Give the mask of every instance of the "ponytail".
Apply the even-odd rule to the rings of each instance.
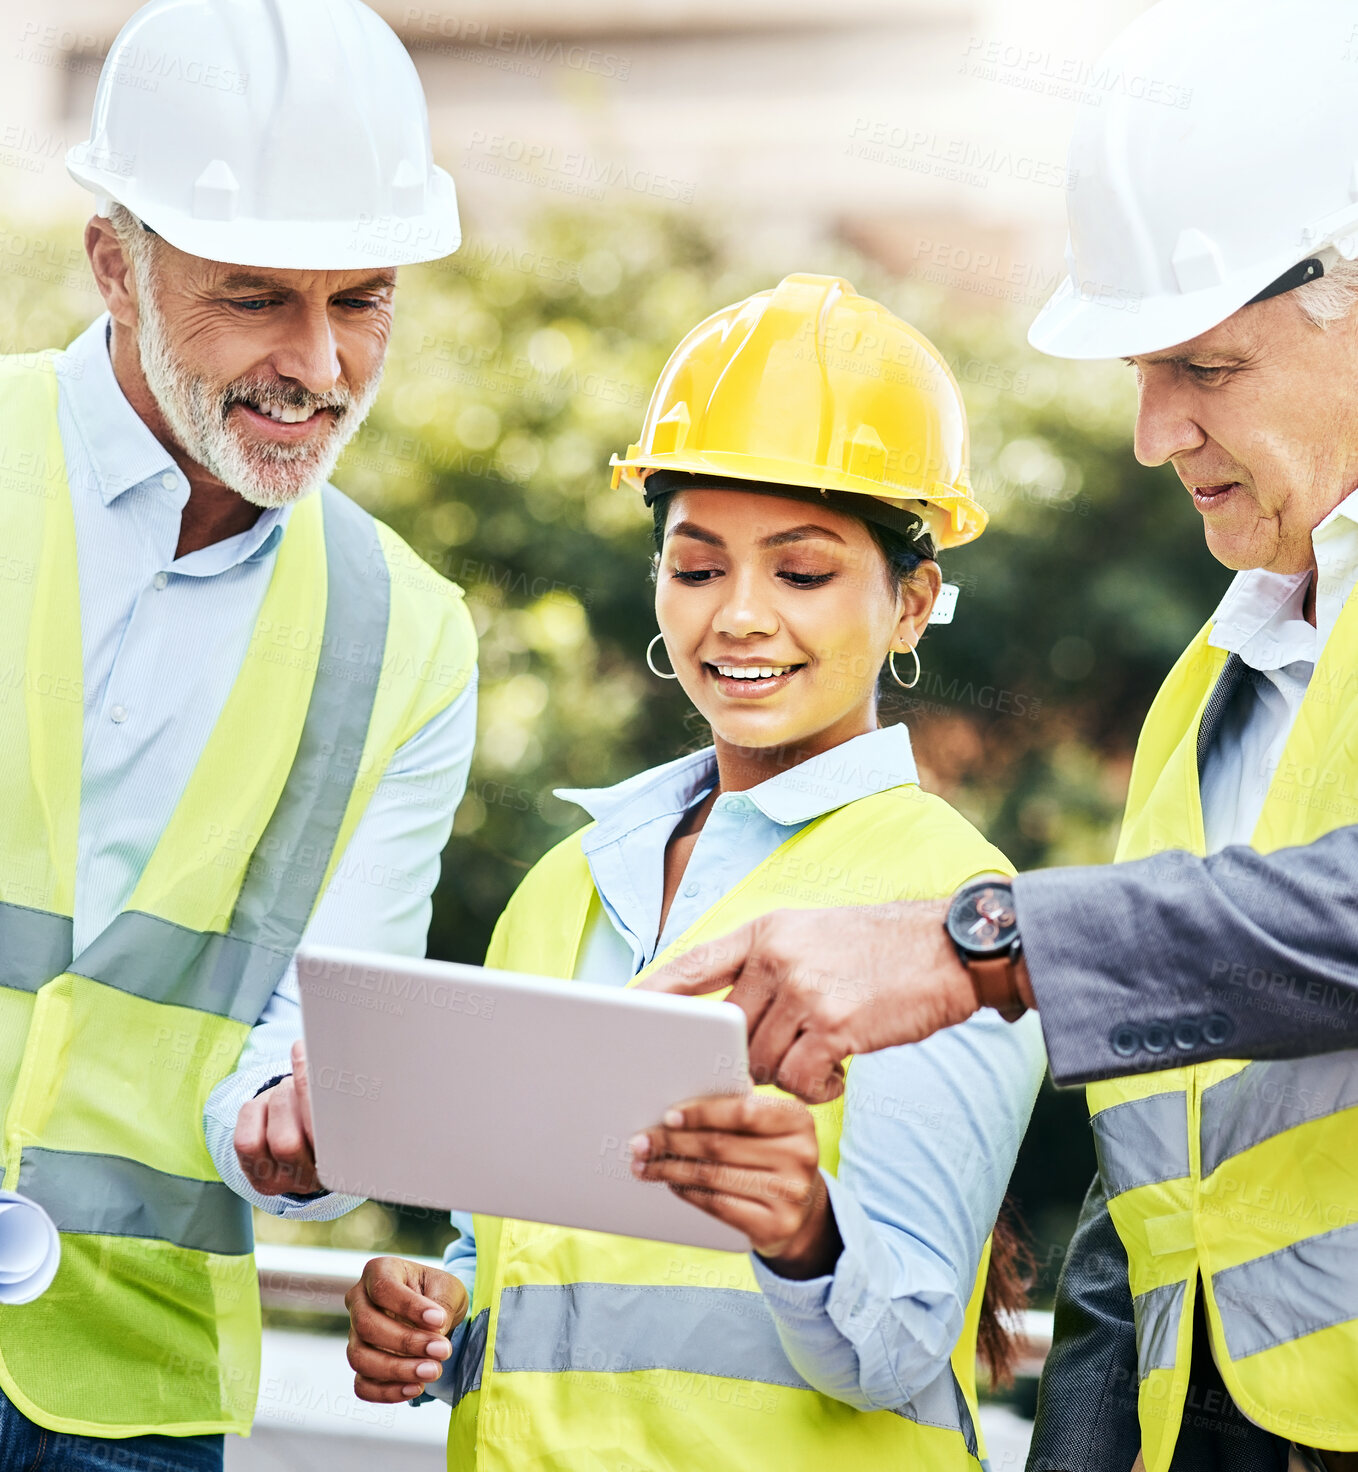
[[[1006,1195],[992,1235],[991,1254],[978,1327],[978,1356],[986,1368],[993,1388],[1004,1388],[1012,1383],[1022,1341],[1019,1318],[1028,1305],[1030,1292],[1036,1276],[1035,1260],[1012,1198]]]

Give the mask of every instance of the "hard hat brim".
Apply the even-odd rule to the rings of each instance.
[[[339,271],[381,269],[436,260],[454,253],[462,242],[453,179],[436,166],[431,192],[441,196],[435,209],[414,216],[376,215],[354,221],[282,221],[241,218],[228,220],[202,219],[153,201],[141,205],[135,180],[87,164],[78,145],[67,154],[67,172],[82,187],[120,203],[173,246],[188,254],[225,264],[276,270]]]
[[[1217,286],[1203,290],[1121,300],[1100,300],[1097,295],[1079,293],[1070,277],[1066,277],[1035,318],[1028,332],[1028,344],[1049,356],[1077,360],[1113,359],[1160,352],[1187,342],[1225,322],[1300,258],[1295,250],[1238,273]]]
[[[745,480],[863,495],[903,505],[923,516],[939,549],[961,546],[980,536],[988,522],[988,514],[967,492],[947,490],[939,486],[926,489],[892,486],[842,472],[742,454],[709,452],[694,454],[679,452],[621,457],[615,454],[610,459],[616,481],[642,491],[645,472],[660,469],[728,477],[733,483]]]

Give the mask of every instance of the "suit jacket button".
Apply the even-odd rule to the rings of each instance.
[[[1233,1024],[1230,1018],[1221,1013],[1212,1013],[1202,1022],[1202,1036],[1204,1041],[1212,1046],[1220,1046],[1229,1039],[1233,1031]]]
[[[1129,1024],[1123,1024],[1114,1030],[1111,1036],[1111,1046],[1117,1055],[1123,1057],[1129,1057],[1139,1051],[1142,1045],[1141,1036],[1137,1029]]]
[[[1146,1050],[1154,1054],[1163,1053],[1169,1046],[1171,1039],[1171,1028],[1165,1021],[1155,1020],[1145,1025],[1143,1040]]]
[[[1176,1021],[1173,1031],[1173,1040],[1176,1048],[1182,1051],[1189,1051],[1198,1046],[1201,1040],[1201,1029],[1196,1019],[1189,1017],[1183,1017]]]

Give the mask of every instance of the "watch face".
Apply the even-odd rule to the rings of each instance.
[[[947,929],[954,942],[967,953],[983,957],[1002,953],[1013,941],[1017,932],[1017,919],[1013,904],[1012,890],[1005,884],[979,886],[960,895],[954,901],[947,916]]]

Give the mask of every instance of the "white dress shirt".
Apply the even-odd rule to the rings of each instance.
[[[1358,578],[1358,493],[1356,489],[1315,528],[1312,539],[1317,563],[1315,626],[1307,622],[1302,611],[1311,573],[1281,575],[1256,569],[1236,574],[1215,615],[1208,644],[1239,656],[1259,678],[1251,679],[1253,699],[1243,692],[1223,718],[1204,760],[1200,790],[1208,854],[1228,846],[1250,843],[1268,791],[1320,655]]]
[[[73,948],[77,955],[124,907],[203,749],[241,664],[290,514],[288,508],[264,510],[249,530],[176,559],[181,513],[190,493],[187,479],[121,393],[108,353],[109,318],[104,315],[56,357],[59,425],[75,519],[84,681],[82,779]],[[474,738],[475,681],[398,751],[356,829],[307,931],[308,939],[422,956],[441,854],[464,787]],[[267,1079],[290,1072],[290,1043],[301,1034],[295,971],[290,967],[249,1039],[236,1071],[208,1099],[204,1122],[206,1144],[223,1179],[251,1203],[278,1215],[328,1219],[354,1206],[354,1199],[335,1196],[304,1204],[253,1192],[237,1162],[231,1141],[239,1108]]]

